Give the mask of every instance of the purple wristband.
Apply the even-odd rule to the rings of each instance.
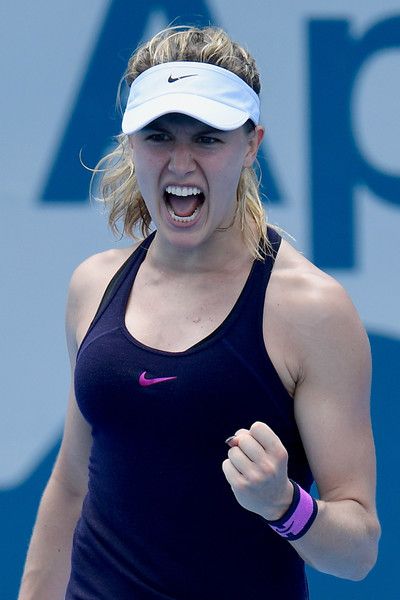
[[[314,498],[304,490],[295,482],[290,480],[293,485],[294,493],[292,502],[285,514],[279,520],[271,521],[266,520],[270,527],[281,536],[289,540],[297,540],[305,534],[311,526],[317,516],[318,506]]]

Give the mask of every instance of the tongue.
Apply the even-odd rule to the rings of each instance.
[[[177,216],[186,217],[192,215],[195,210],[201,203],[201,195],[193,195],[184,197],[171,194],[168,196],[168,200],[174,212]]]

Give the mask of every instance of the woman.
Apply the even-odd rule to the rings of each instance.
[[[74,381],[61,449],[38,512],[19,600],[56,598],[205,600],[274,598],[303,599],[308,597],[303,561],[324,572],[355,580],[364,577],[376,561],[379,527],[375,507],[375,465],[369,413],[370,359],[368,340],[350,301],[339,284],[313,266],[271,228],[267,228],[252,167],[264,133],[259,123],[259,76],[252,56],[219,29],[178,28],[159,33],[131,57],[125,77],[131,89],[116,150],[101,163],[103,197],[110,208],[111,225],[121,218],[127,235],[140,226],[146,239],[132,248],[102,253],[86,260],[72,276],[67,315],[67,333]],[[321,499],[317,500],[308,493],[314,477]]]

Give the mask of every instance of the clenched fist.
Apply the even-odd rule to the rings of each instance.
[[[293,496],[293,487],[287,475],[288,453],[276,434],[265,423],[256,422],[248,429],[239,429],[227,442],[230,447],[227,458],[222,464],[223,471],[239,504],[246,509],[260,515],[268,520],[278,520],[290,506]]]

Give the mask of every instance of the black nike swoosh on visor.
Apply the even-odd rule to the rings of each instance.
[[[173,83],[181,79],[187,78],[190,77],[197,76],[197,74],[191,74],[189,75],[183,76],[175,78],[170,75],[168,79],[169,84],[170,83]]]

